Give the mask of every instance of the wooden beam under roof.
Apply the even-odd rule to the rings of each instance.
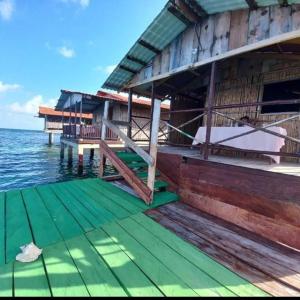
[[[282,6],[288,6],[289,5],[288,0],[278,0],[279,5]]]
[[[181,8],[177,7],[179,6],[175,4],[175,1],[171,1],[170,4],[167,9],[170,13],[186,25],[189,26],[192,22],[183,12]]]
[[[193,9],[187,4],[185,0],[171,0],[170,3],[179,11],[180,11],[183,16],[188,19],[189,22],[195,23],[199,23],[201,21],[201,17],[204,15],[200,15]],[[188,23],[187,25],[189,25]]]
[[[162,51],[158,49],[144,40],[143,39],[139,39],[138,42],[139,44],[145,48],[146,48],[151,51],[155,53],[156,54],[158,54]]]
[[[245,0],[251,10],[254,10],[258,8],[258,5],[256,1],[254,0]]]
[[[128,55],[127,54],[126,59],[127,59],[131,61],[139,64],[143,66],[146,66],[147,64],[146,62],[135,57]]]
[[[205,9],[196,2],[198,1],[193,0],[180,0],[186,3],[198,16],[202,18],[207,16],[209,14],[204,10]]]
[[[130,68],[126,66],[120,65],[119,68],[128,72],[133,73],[131,74],[136,74],[137,72],[137,71]]]

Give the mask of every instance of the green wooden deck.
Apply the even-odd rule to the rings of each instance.
[[[97,179],[89,179],[42,186],[36,188],[0,193],[0,296],[169,296],[262,296],[266,294],[175,235],[143,214],[149,207],[138,199],[110,184]],[[44,250],[41,257],[33,263],[25,264],[14,262],[15,255],[19,252],[19,246],[33,241]],[[166,193],[155,201],[152,207],[176,200],[174,194]]]

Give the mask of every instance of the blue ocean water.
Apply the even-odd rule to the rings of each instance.
[[[65,181],[77,178],[96,177],[98,172],[97,157],[93,160],[89,160],[89,152],[85,153],[84,160],[84,169],[82,174],[78,175],[77,155],[73,152],[73,164],[69,165],[66,158],[68,153],[65,153],[65,159],[61,162],[60,155],[59,135],[55,135],[55,140],[52,146],[48,146],[48,134],[41,131],[15,130],[13,129],[0,129],[0,192],[20,188],[31,187],[42,184],[48,183]]]

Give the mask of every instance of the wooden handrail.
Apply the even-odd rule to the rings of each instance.
[[[138,195],[146,204],[150,204],[152,200],[151,195],[152,197],[152,192],[136,174],[130,169],[127,166],[115,153],[114,151],[109,148],[105,141],[101,140],[100,143],[99,147],[100,155],[101,157],[101,154],[110,160],[113,165],[124,178],[129,185],[133,188]]]
[[[135,151],[138,155],[142,157],[145,162],[150,166],[153,166],[154,162],[152,157],[145,151],[134,143],[132,140],[127,137],[125,133],[124,133],[115,125],[110,121],[106,119],[102,119],[103,123],[109,128],[125,142],[128,147]]]

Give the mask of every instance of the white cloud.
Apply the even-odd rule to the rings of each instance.
[[[14,4],[13,0],[0,0],[0,16],[2,19],[7,21],[10,20],[14,11]]]
[[[58,50],[58,51],[63,57],[68,58],[73,58],[75,55],[75,50],[71,48],[69,48],[65,46],[61,47]]]
[[[61,0],[62,2],[69,3],[74,3],[79,5],[83,8],[85,8],[89,6],[90,4],[90,0]]]
[[[109,65],[105,67],[101,66],[96,67],[95,70],[98,71],[102,72],[108,75],[109,75],[113,72],[117,65]]]
[[[51,107],[53,108],[56,104],[57,100],[55,99],[49,99],[48,101],[44,101],[44,99],[42,95],[36,95],[31,99],[24,103],[16,102],[13,103],[7,106],[8,110],[14,113],[30,114],[33,115],[37,114],[39,106],[44,106]]]
[[[1,81],[0,82],[0,93],[4,93],[9,91],[13,91],[19,89],[21,86],[17,84],[6,84]]]

